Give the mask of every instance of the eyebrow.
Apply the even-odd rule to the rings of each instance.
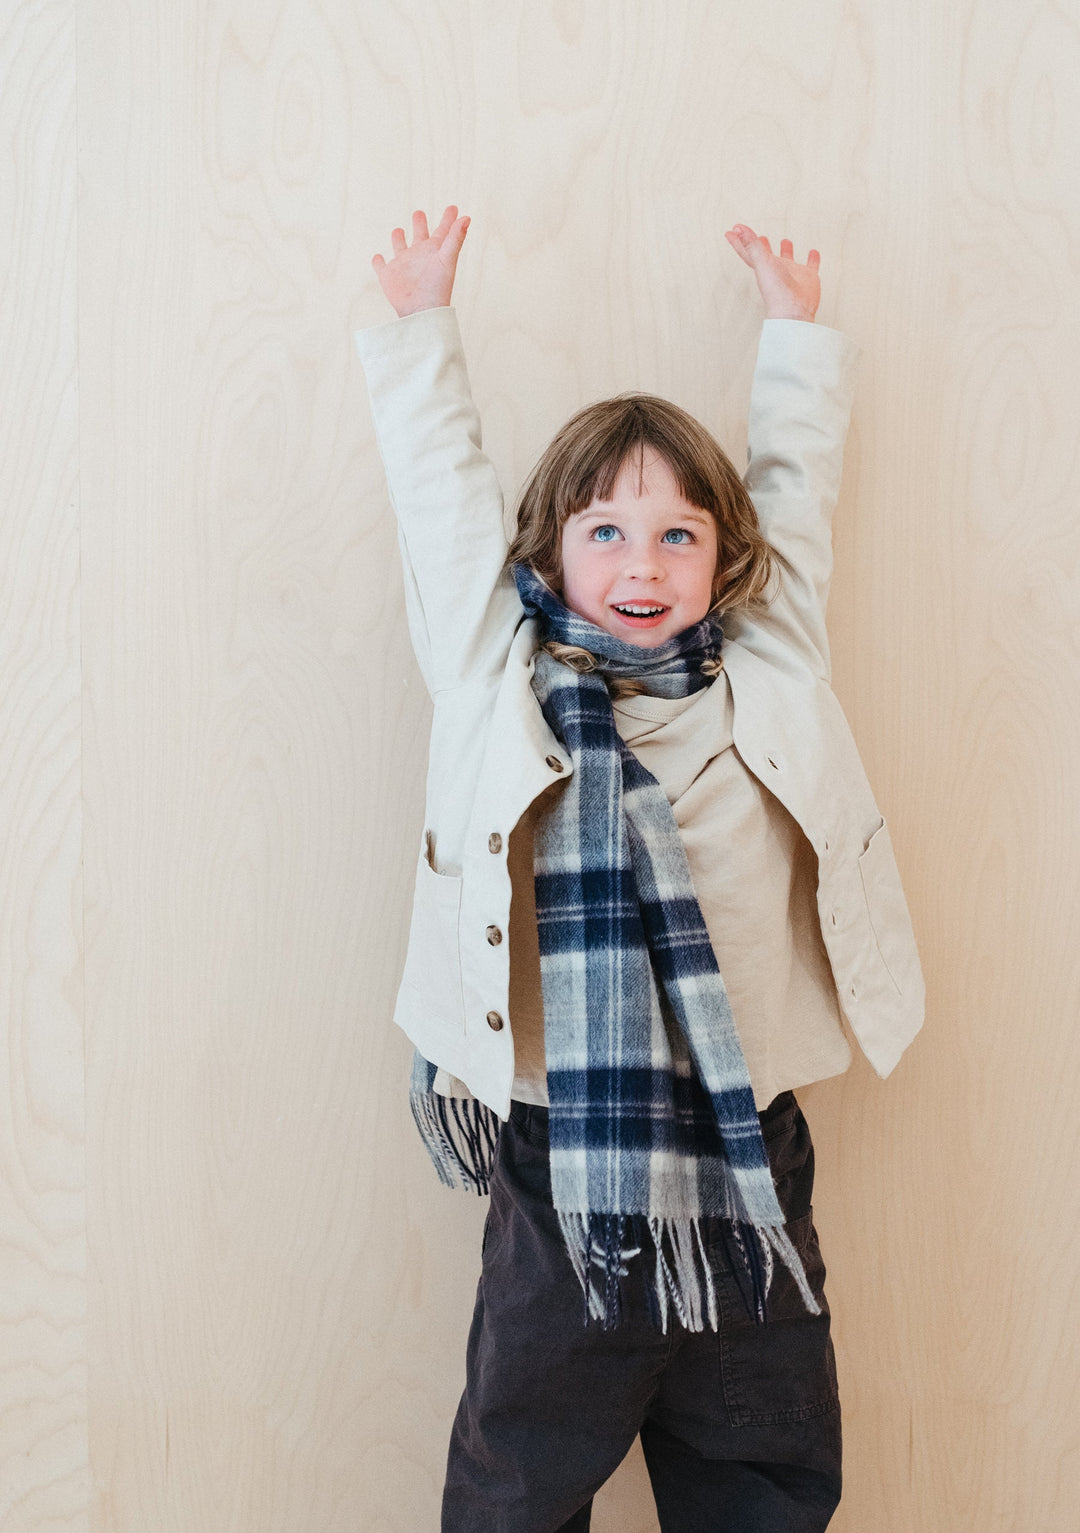
[[[709,513],[693,507],[677,514],[673,518],[673,522],[682,521],[696,521],[700,523],[709,524],[715,519]],[[611,521],[617,518],[618,513],[613,512],[607,513],[595,508],[591,507],[582,509],[572,515],[583,520],[594,518],[599,521],[604,522]]]

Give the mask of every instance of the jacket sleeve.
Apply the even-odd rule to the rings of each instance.
[[[724,631],[774,662],[782,660],[781,647],[794,652],[814,674],[829,682],[831,662],[825,617],[832,566],[832,515],[838,497],[860,347],[839,330],[800,320],[766,318],[763,323],[751,392],[748,429],[748,465],[743,482],[755,505],[762,531],[775,553],[780,579],[765,591],[770,610],[761,616],[734,609],[723,616]]]
[[[375,433],[398,526],[409,629],[421,674],[431,695],[502,670],[522,609],[511,577],[502,571],[508,546],[503,523],[503,498],[493,466],[482,450],[480,421],[471,393],[456,312],[446,305],[354,332],[367,383]]]

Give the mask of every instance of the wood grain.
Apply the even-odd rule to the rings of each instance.
[[[473,215],[455,295],[486,438],[508,501],[557,427],[584,402],[636,387],[674,398],[709,425],[740,464],[760,310],[752,279],[722,238],[735,219],[822,253],[822,321],[864,347],[839,509],[829,619],[835,680],[896,847],[929,983],[926,1028],[887,1083],[865,1065],[799,1091],[817,1146],[816,1218],[826,1262],[844,1414],[845,1488],[836,1533],[970,1529],[1072,1533],[1078,1496],[1077,1147],[1078,628],[1077,421],[1080,25],[1063,4],[736,6],[471,0],[71,3],[22,0],[3,13],[0,201],[10,239],[0,295],[2,479],[0,974],[6,1047],[0,1057],[0,1527],[127,1533],[416,1533],[437,1527],[447,1439],[461,1389],[485,1204],[437,1185],[404,1100],[411,1047],[389,1021],[404,947],[431,711],[409,649],[395,534],[351,329],[391,317],[368,263],[415,207]],[[595,1502],[596,1533],[657,1533],[647,1473],[637,1445]]]
[[[31,1529],[85,1529],[88,1494],[81,840],[80,636],[76,224],[75,11],[70,3],[8,5],[0,14],[0,222],[6,235],[0,282],[0,804],[0,1314],[0,1527],[15,1533]]]

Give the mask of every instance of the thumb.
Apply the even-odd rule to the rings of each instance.
[[[737,252],[748,265],[755,268],[771,253],[767,238],[756,236],[751,228],[740,224],[732,227],[729,237]]]
[[[767,236],[756,236],[752,230],[743,227],[744,245],[747,257],[754,266],[758,265],[767,255],[771,255],[771,247]]]

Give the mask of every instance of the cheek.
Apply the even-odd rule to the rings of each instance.
[[[564,590],[568,588],[580,591],[588,590],[596,586],[599,575],[596,559],[590,558],[590,548],[565,540],[562,552],[562,578]]]
[[[703,577],[704,581],[711,591],[719,585],[722,574],[722,562],[719,547],[715,543],[709,558],[706,562],[706,567]]]
[[[703,560],[697,572],[696,587],[696,602],[703,607],[703,614],[712,605],[714,593],[719,583],[720,570],[718,561],[715,556],[711,556],[708,560]]]

